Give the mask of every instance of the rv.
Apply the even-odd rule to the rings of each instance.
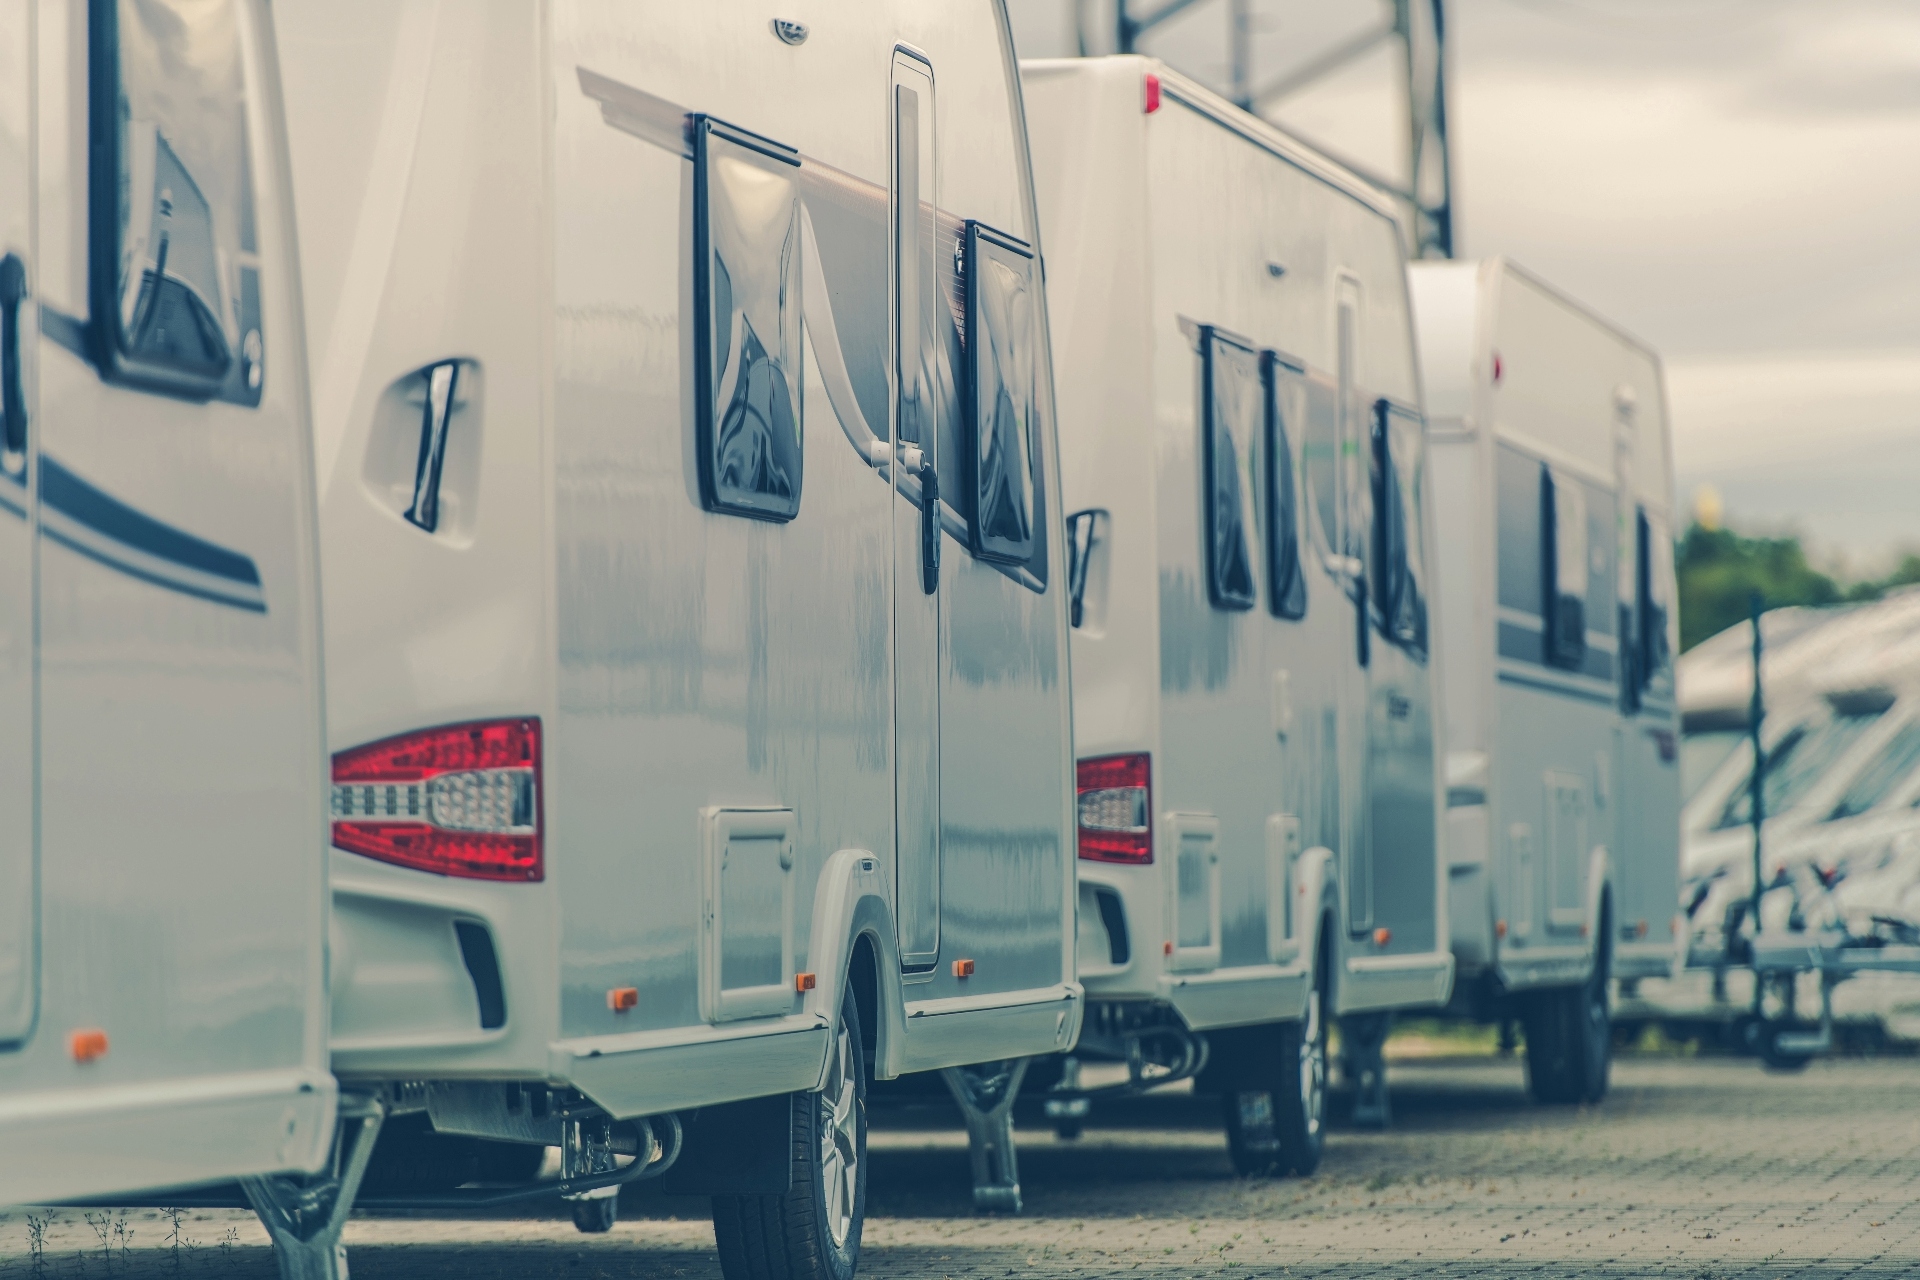
[[[1420,390],[1399,231],[1384,198],[1297,142],[1148,58],[1121,57],[1023,63],[1055,326],[1065,512],[1070,529],[1078,805],[1079,972],[1088,994],[1088,1021],[1052,1109],[1070,1132],[1089,1093],[1073,1089],[1082,1062],[1131,1063],[1123,1092],[1194,1075],[1220,1095],[1234,1163],[1244,1172],[1312,1171],[1322,1150],[1329,1022],[1340,1017],[1367,1113],[1385,1119],[1379,1051],[1388,1011],[1444,1004],[1451,979],[1440,864],[1435,629]]]
[[[300,296],[269,5],[257,2],[99,3],[0,6],[0,644],[0,1152],[0,1206],[124,1194],[241,1178],[271,1211],[283,1173],[319,1172],[330,1152],[337,1104],[326,1039],[325,765],[313,476]]]
[[[453,1196],[466,1181],[521,1182],[555,1145],[580,1227],[607,1230],[621,1182],[662,1173],[667,1190],[710,1195],[724,1269],[731,1277],[853,1267],[864,1213],[867,1080],[1013,1060],[1068,1047],[1078,1034],[1065,556],[1041,272],[1018,83],[1001,5],[856,0],[804,24],[750,4],[510,3],[413,7],[360,0],[279,6],[315,388],[332,786],[332,1064],[345,1090],[390,1114],[367,1194]],[[985,1113],[1006,1067],[960,1073]]]
[[[1510,263],[1499,260],[1417,265],[1410,272],[1427,378],[1431,485],[1439,538],[1435,582],[1449,604],[1436,639],[1446,655],[1448,884],[1458,1012],[1523,1024],[1530,1091],[1542,1102],[1595,1101],[1605,1094],[1610,1070],[1609,983],[1669,974],[1683,941],[1677,916],[1679,772],[1673,665],[1677,632],[1673,555],[1671,455],[1659,359],[1651,350]]]

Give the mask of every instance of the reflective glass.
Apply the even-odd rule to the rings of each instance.
[[[1033,439],[1036,420],[1036,318],[1032,259],[983,237],[978,226],[972,230],[969,335],[973,380],[973,461],[975,480],[974,538],[976,554],[993,559],[1024,562],[1033,552],[1037,468]]]
[[[1828,820],[1842,819],[1863,813],[1884,801],[1893,789],[1920,768],[1920,723],[1909,723],[1904,726],[1853,782],[1828,816]]]
[[[1242,475],[1251,472],[1250,451],[1264,427],[1264,387],[1255,353],[1206,331],[1203,364],[1206,374],[1204,464],[1206,480],[1206,523],[1210,596],[1215,607],[1238,610],[1250,608],[1256,596],[1248,536],[1250,487]]]
[[[1269,358],[1270,384],[1268,388],[1270,435],[1267,446],[1268,466],[1268,538],[1269,608],[1275,616],[1290,619],[1304,618],[1307,606],[1306,586],[1300,563],[1298,498],[1293,457],[1287,423],[1290,409],[1300,401],[1300,384],[1293,374],[1284,374]]]
[[[1793,728],[1769,749],[1764,789],[1766,813],[1770,819],[1794,807],[1835,762],[1879,717],[1879,711],[1856,715],[1839,716],[1815,726]],[[1743,784],[1727,803],[1715,829],[1738,827],[1751,822],[1750,788]]]
[[[709,337],[705,383],[712,395],[704,411],[703,490],[712,509],[782,521],[798,514],[802,488],[803,424],[799,370],[801,309],[798,167],[718,133],[705,121],[696,160],[703,167],[705,264],[703,297]]]
[[[108,323],[113,375],[257,405],[264,373],[258,248],[248,146],[245,82],[237,20],[231,0],[118,0],[109,33],[118,55],[117,107],[112,138],[95,138],[116,154],[119,180],[110,217],[106,203],[95,203],[96,269],[112,261],[112,296],[95,295],[96,321]]]

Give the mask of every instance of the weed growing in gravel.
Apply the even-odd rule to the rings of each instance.
[[[38,1280],[45,1274],[45,1232],[50,1219],[35,1216],[30,1210],[26,1216],[28,1227],[28,1242],[31,1274]]]

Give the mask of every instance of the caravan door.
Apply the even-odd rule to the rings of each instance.
[[[1354,278],[1341,277],[1336,292],[1337,429],[1338,541],[1347,604],[1351,611],[1353,644],[1339,670],[1338,776],[1341,862],[1344,872],[1348,932],[1361,934],[1373,927],[1374,872],[1369,737],[1369,674],[1374,646],[1370,616],[1370,585],[1373,518],[1369,416],[1357,385],[1360,336],[1360,288]]]
[[[30,236],[31,56],[27,5],[0,8],[0,393],[5,401],[0,407],[0,1053],[21,1044],[32,1031],[37,1006],[36,937],[38,895],[35,881],[33,803],[33,567],[35,510],[29,493],[35,447],[27,412],[37,327],[30,298],[34,256]]]
[[[90,4],[6,6],[0,29],[0,238],[19,244],[17,201],[37,200],[30,294],[5,332],[22,346],[25,447],[6,454],[0,544],[0,962],[10,1041],[0,1049],[0,1203],[42,1202],[317,1167],[329,1146],[334,1096],[326,1040],[326,756],[321,720],[312,462],[287,183],[267,7],[263,0],[95,0]],[[21,1001],[18,958],[31,815],[38,817],[38,899],[38,1014]],[[21,86],[36,95],[37,191],[19,184]]]
[[[930,65],[905,49],[895,51],[890,89],[893,144],[892,199],[892,262],[895,389],[893,435],[893,568],[896,788],[895,905],[901,965],[908,970],[930,969],[938,960],[940,936],[941,852],[940,654],[941,626],[939,494],[946,460],[939,456],[939,414],[945,404],[934,375],[935,338],[937,173],[935,164],[934,83]]]

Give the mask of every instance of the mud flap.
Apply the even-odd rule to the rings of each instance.
[[[687,1131],[682,1156],[661,1180],[662,1190],[671,1195],[760,1195],[785,1193],[791,1187],[792,1161],[791,1143],[793,1094],[783,1094],[702,1108],[681,1115]]]

